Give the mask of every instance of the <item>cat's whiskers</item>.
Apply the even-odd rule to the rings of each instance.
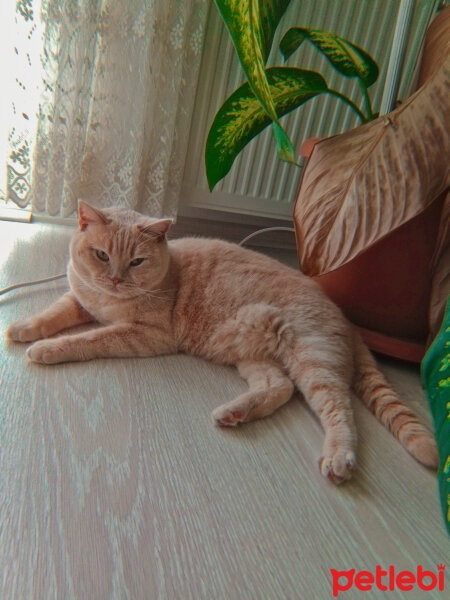
[[[143,290],[143,293],[147,294],[149,296],[156,298],[161,299],[165,297],[170,298],[174,295],[175,289],[161,289],[159,290]]]

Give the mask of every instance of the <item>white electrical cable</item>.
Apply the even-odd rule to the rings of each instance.
[[[19,283],[0,290],[0,295],[4,294],[18,288],[26,287],[52,281],[59,279],[65,278],[67,274],[61,274],[56,276],[55,276],[34,281],[27,282],[23,283]]]
[[[254,237],[262,233],[274,231],[288,231],[296,233],[294,228],[284,227],[268,227],[270,228],[266,228],[258,230],[254,232],[246,237],[240,242],[239,241],[239,246],[242,246],[248,241]]]
[[[67,274],[61,274],[55,276],[34,281],[19,283],[0,290],[0,295],[4,294],[19,288],[26,287],[49,282],[60,279],[65,278]],[[281,227],[270,227],[268,228],[260,229],[245,237],[239,244],[239,246],[242,246],[248,241],[259,234],[274,231],[284,231],[295,232],[295,228]]]

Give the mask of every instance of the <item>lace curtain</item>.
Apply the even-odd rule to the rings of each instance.
[[[156,216],[175,216],[178,201],[201,54],[204,27],[208,4],[207,0],[39,0],[19,0],[16,5],[15,26],[20,38],[15,42],[16,78],[13,87],[13,121],[9,138],[7,200],[21,207],[31,206],[32,211],[65,217],[74,213],[78,197],[100,206],[122,205]]]

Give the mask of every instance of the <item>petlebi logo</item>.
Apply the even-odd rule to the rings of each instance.
[[[332,580],[332,592],[334,597],[338,596],[340,592],[344,593],[354,587],[361,591],[369,591],[373,589],[378,589],[382,591],[391,591],[395,590],[408,591],[415,589],[419,589],[425,591],[430,591],[435,590],[444,591],[444,574],[446,565],[438,564],[436,571],[425,570],[421,565],[418,565],[415,571],[396,571],[395,566],[391,565],[385,570],[379,565],[377,565],[374,573],[370,571],[362,571],[356,572],[355,568],[347,571],[339,571],[335,569],[330,569]],[[341,594],[342,598],[345,599],[345,594]]]

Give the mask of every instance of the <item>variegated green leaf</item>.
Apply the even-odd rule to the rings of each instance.
[[[208,182],[211,190],[229,171],[236,157],[249,141],[271,123],[271,119],[258,101],[247,82],[240,87],[227,99],[218,112],[212,125],[207,139],[205,157]],[[315,96],[328,90],[327,84],[320,74],[313,72],[291,67],[272,67],[265,71],[277,112],[281,117]]]
[[[306,39],[312,43],[330,62],[335,69],[344,76],[360,78],[367,87],[371,86],[378,78],[378,66],[371,56],[360,47],[345,39],[331,32],[315,29],[311,29],[296,27],[289,30],[284,36],[280,43],[280,50],[286,60],[302,43]]]
[[[260,30],[261,46],[264,61],[264,65],[266,63],[271,49],[274,35],[279,22],[291,1],[289,0],[260,0],[259,4],[260,6],[260,19],[259,26]]]
[[[287,7],[290,0],[215,0],[220,12],[231,35],[243,69],[251,87],[267,113],[273,121],[277,121],[277,116],[271,96],[264,68],[272,43],[274,33],[280,19]]]

